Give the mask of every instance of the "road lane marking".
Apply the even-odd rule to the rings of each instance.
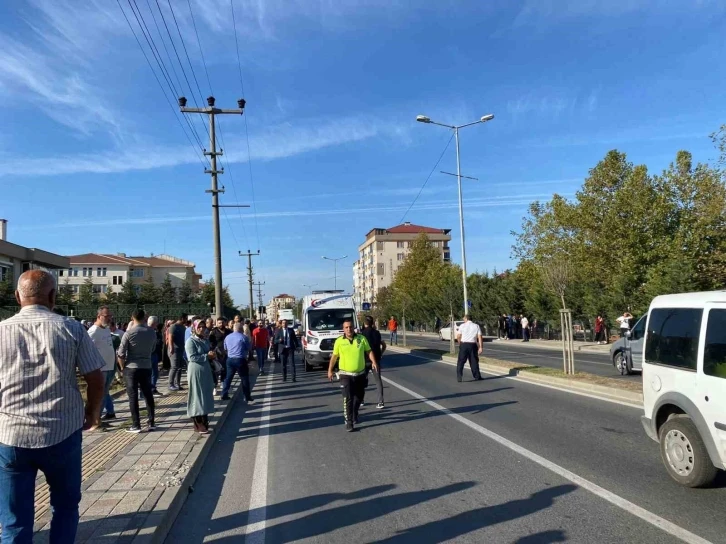
[[[273,385],[273,379],[272,368],[266,375],[264,395],[262,401],[263,405],[258,423],[259,429],[249,504],[249,513],[245,531],[245,544],[265,544],[266,515],[269,457],[269,437],[271,402],[271,396]]]
[[[521,378],[517,376],[511,376],[505,373],[496,373],[480,368],[480,372],[489,375],[503,377],[530,385],[547,388],[593,399],[617,404],[638,410],[642,412],[643,408],[642,404],[635,404],[627,401],[604,397],[582,391],[577,391],[572,389],[568,389],[549,384],[542,383]],[[441,360],[430,357],[400,351],[396,351],[395,346],[391,349],[391,353],[423,359],[433,362],[455,367],[456,363]]]
[[[463,424],[475,431],[558,475],[614,505],[634,515],[673,536],[691,544],[711,544],[709,541],[651,512],[564,468],[486,428],[471,421],[464,417],[386,377],[382,377],[384,381],[435,409]]]

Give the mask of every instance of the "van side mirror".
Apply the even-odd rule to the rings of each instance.
[[[632,337],[632,332],[628,330],[628,331],[625,332],[625,337],[629,339],[633,338]]]

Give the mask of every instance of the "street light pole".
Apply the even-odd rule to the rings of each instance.
[[[337,258],[331,258],[324,256],[322,256],[323,259],[333,261],[334,263],[334,290],[337,290],[337,262],[344,259],[348,257],[347,255]]]
[[[457,171],[459,216],[461,239],[462,263],[463,297],[464,295],[464,315],[468,314],[468,300],[467,277],[466,255],[465,246],[465,232],[463,212],[462,185],[461,177],[460,160],[459,135],[459,130],[457,126],[454,130],[456,143]]]
[[[463,297],[464,316],[468,313],[468,300],[467,277],[465,240],[464,218],[463,216],[462,177],[467,177],[461,175],[460,160],[459,129],[473,125],[487,122],[494,118],[494,114],[489,114],[481,117],[479,121],[458,126],[444,124],[432,121],[429,117],[422,115],[418,115],[416,120],[423,123],[439,125],[453,130],[455,135],[456,145],[457,172],[459,217],[461,241],[462,263]]]

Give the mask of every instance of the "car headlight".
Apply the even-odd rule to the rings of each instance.
[[[319,339],[315,337],[309,336],[307,336],[307,340],[308,344],[312,345],[316,345],[319,343]]]

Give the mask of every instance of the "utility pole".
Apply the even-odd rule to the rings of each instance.
[[[256,253],[250,252],[249,249],[247,253],[238,252],[240,256],[248,256],[248,272],[249,292],[250,302],[249,313],[249,317],[252,321],[253,317],[254,300],[253,291],[254,283],[252,261],[252,257],[260,254],[259,249]]]
[[[186,108],[187,100],[183,95],[178,100],[181,113],[194,113],[207,114],[209,118],[210,151],[204,150],[204,155],[210,157],[211,169],[205,169],[205,173],[211,174],[211,189],[204,191],[212,194],[213,221],[213,235],[215,270],[215,311],[217,319],[223,315],[223,305],[222,292],[223,288],[222,279],[221,246],[219,216],[219,204],[218,195],[225,189],[218,189],[217,174],[225,173],[223,169],[217,171],[217,156],[223,155],[223,150],[216,151],[215,114],[232,114],[243,115],[246,102],[243,98],[237,101],[239,109],[223,109],[215,108],[215,98],[211,96],[207,98],[208,108]],[[221,207],[249,207],[238,205],[229,205]]]
[[[265,285],[265,282],[258,282],[254,285],[256,285],[258,289],[258,308],[263,306],[263,299],[262,286]],[[260,319],[262,318],[261,314],[259,315]]]

